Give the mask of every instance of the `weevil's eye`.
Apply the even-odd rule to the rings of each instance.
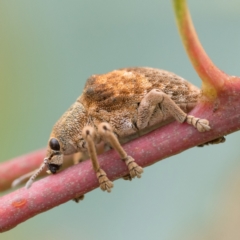
[[[60,145],[57,139],[53,138],[49,141],[49,145],[52,150],[59,151],[60,149]]]

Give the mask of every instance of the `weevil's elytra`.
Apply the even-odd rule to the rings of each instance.
[[[102,75],[93,75],[87,80],[81,101],[83,101],[87,108],[93,106],[97,109],[101,108],[108,110],[119,109],[126,102],[134,104],[139,103],[147,92],[148,92],[152,89],[159,89],[168,95],[171,96],[172,100],[179,104],[182,103],[196,103],[199,96],[200,90],[177,75],[161,70],[149,68],[127,68],[118,70]]]
[[[209,121],[197,118],[186,114],[197,104],[201,91],[196,87],[182,78],[172,73],[162,70],[144,67],[126,68],[110,72],[106,74],[91,76],[87,81],[83,93],[71,107],[64,114],[55,125],[50,136],[45,164],[51,173],[55,173],[62,164],[64,155],[72,154],[80,151],[84,157],[81,160],[91,157],[92,165],[100,184],[101,189],[110,192],[113,184],[108,178],[106,174],[98,163],[97,154],[110,148],[114,148],[118,153],[120,157],[126,164],[129,170],[129,175],[124,179],[131,179],[135,177],[140,177],[143,170],[134,160],[133,158],[126,153],[121,144],[144,134],[175,120],[181,123],[186,122],[194,126],[199,132],[210,131]],[[37,174],[34,174],[27,185],[29,187]]]

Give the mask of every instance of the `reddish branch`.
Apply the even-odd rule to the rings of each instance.
[[[233,93],[229,95],[224,94],[219,97],[220,104],[218,109],[214,112],[215,106],[211,103],[199,104],[191,114],[209,119],[212,129],[211,131],[204,133],[200,133],[191,126],[175,122],[129,143],[124,146],[127,152],[133,156],[138,164],[145,167],[150,165],[161,159],[177,154],[187,149],[218,137],[238,130],[240,126],[240,112],[239,95]],[[30,189],[23,188],[0,198],[0,232],[6,231],[12,228],[18,224],[38,214],[61,204],[75,197],[86,193],[98,187],[98,182],[89,160],[80,164],[70,167],[56,175],[52,175],[34,183]],[[99,157],[101,165],[111,180],[114,180],[126,174],[127,170],[126,165],[122,162],[114,151],[109,151]]]
[[[175,0],[174,4],[180,31],[183,36],[184,43],[196,70],[202,79],[204,84],[203,93],[204,98],[194,109],[190,114],[199,117],[208,119],[210,123],[212,130],[205,133],[200,133],[190,125],[175,122],[131,142],[124,146],[125,150],[134,158],[138,164],[144,167],[151,165],[157,161],[179,153],[189,148],[231,133],[240,129],[240,78],[228,76],[215,67],[202,48],[194,31],[186,5],[185,0]],[[34,183],[30,189],[23,188],[0,198],[0,232],[6,231],[12,228],[18,224],[38,214],[61,204],[75,197],[86,193],[98,187],[98,182],[95,174],[92,169],[90,160],[68,168],[58,174],[47,177],[40,181]],[[114,151],[110,151],[99,156],[100,164],[111,180],[115,180],[127,173],[127,168]],[[21,165],[30,164],[37,159],[42,159],[42,152],[40,151],[41,158],[34,158],[34,152],[31,159],[27,161],[19,159],[13,161],[16,165],[6,163],[0,169],[4,168],[5,184],[0,185],[6,187],[15,175],[12,167],[19,168],[18,164]],[[41,161],[37,162],[34,168],[38,166]],[[34,169],[30,167],[29,171]],[[10,173],[10,177],[6,176]]]

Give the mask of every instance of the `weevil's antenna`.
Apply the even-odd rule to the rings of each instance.
[[[43,164],[38,168],[40,169],[37,169],[27,182],[25,186],[25,188],[29,189],[38,175],[43,171],[48,162],[48,158],[45,158]]]
[[[16,179],[12,182],[11,187],[13,188],[19,185],[25,181],[25,180],[30,178],[36,171],[37,170],[35,170],[30,172],[26,174],[25,174],[20,177]]]

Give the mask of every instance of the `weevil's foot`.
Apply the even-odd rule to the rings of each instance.
[[[143,168],[139,166],[131,156],[127,156],[127,158],[125,159],[123,159],[128,167],[131,178],[135,178],[136,177],[140,178],[142,173],[143,173]]]
[[[209,126],[209,121],[205,119],[199,119],[199,120],[196,125],[197,130],[200,132],[203,132],[208,131],[212,128]]]
[[[190,124],[194,126],[196,128],[197,128],[198,131],[201,132],[209,131],[211,128],[209,125],[209,121],[205,119],[194,118],[196,117],[189,115],[188,115],[186,120],[188,124]]]
[[[71,200],[75,201],[77,203],[78,203],[84,199],[84,195],[79,195],[81,196],[77,196]]]
[[[202,147],[206,145],[210,145],[223,143],[227,140],[226,139],[223,135],[222,137],[220,137],[216,139],[209,141],[200,145],[198,145],[198,147]]]
[[[99,169],[96,174],[99,181],[100,187],[103,191],[111,192],[111,188],[113,188],[114,184],[113,186],[113,182],[110,181],[107,176],[105,172],[101,169]]]
[[[125,181],[126,180],[131,181],[132,179],[131,175],[129,174],[126,175],[122,177]]]

